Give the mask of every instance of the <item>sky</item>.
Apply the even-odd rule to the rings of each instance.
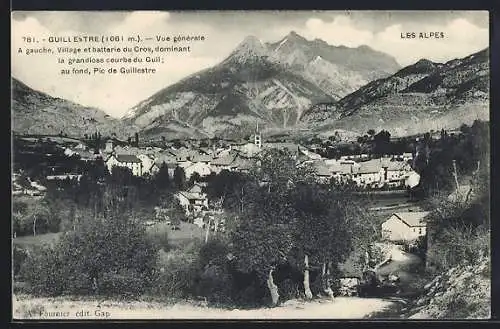
[[[97,107],[114,117],[121,117],[132,107],[162,89],[195,72],[215,65],[224,59],[248,35],[256,36],[263,42],[277,42],[290,32],[294,31],[309,40],[319,38],[332,45],[354,47],[365,45],[393,56],[401,66],[409,65],[423,58],[438,62],[466,56],[489,46],[489,17],[487,11],[272,11],[237,12],[215,11],[186,12],[144,11],[85,12],[40,11],[36,12],[18,11],[12,13],[11,26],[11,74],[34,89],[87,106]],[[40,39],[53,36],[94,35],[162,35],[204,35],[206,40],[191,43],[191,53],[163,55],[164,63],[150,64],[157,69],[157,73],[150,75],[74,75],[62,76],[55,56],[39,54],[29,55],[17,53],[19,48],[32,47],[23,41],[23,36],[33,36]],[[444,32],[445,39],[401,39],[401,32]],[[35,48],[55,45],[39,41]],[[89,57],[82,54],[70,57]]]

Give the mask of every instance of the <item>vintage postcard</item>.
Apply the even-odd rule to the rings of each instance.
[[[13,320],[223,319],[490,319],[490,180],[489,99],[490,93],[489,12],[483,11],[15,11],[11,13],[12,99],[12,190]]]

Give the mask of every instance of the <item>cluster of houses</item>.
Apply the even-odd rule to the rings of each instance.
[[[324,181],[328,181],[332,179],[344,183],[354,183],[357,187],[367,188],[398,187],[408,186],[412,187],[418,184],[419,177],[417,173],[413,171],[408,161],[394,157],[383,157],[383,158],[364,160],[365,161],[345,160],[323,160],[314,163],[318,178]]]
[[[20,195],[39,196],[43,196],[47,190],[46,187],[35,181],[32,181],[29,177],[25,177],[26,181],[25,183],[21,182],[21,176],[17,173],[12,173],[12,195]]]
[[[164,149],[153,147],[142,148],[114,146],[111,140],[106,145],[104,152],[104,157],[107,168],[111,171],[113,167],[118,166],[130,168],[133,174],[138,176],[153,175],[157,173],[164,162],[166,164],[171,175],[177,166],[182,167],[188,180],[195,172],[201,177],[209,176],[212,173],[218,173],[225,169],[235,171],[245,172],[251,169],[253,165],[253,154],[244,151],[237,147],[230,146],[227,148],[200,148],[192,149],[184,147],[177,149],[172,148],[168,149]]]
[[[328,181],[332,179],[345,183],[351,182],[362,188],[401,187],[410,185],[412,187],[418,183],[419,177],[412,169],[410,165],[412,154],[393,155],[377,159],[372,159],[366,154],[351,156],[343,156],[338,159],[326,159],[306,148],[300,145],[292,143],[267,143],[263,144],[260,135],[256,134],[251,142],[243,143],[237,143],[223,147],[203,147],[193,148],[181,147],[177,149],[171,148],[164,149],[156,147],[147,147],[143,148],[127,146],[119,146],[114,144],[113,140],[108,141],[104,150],[98,155],[94,154],[81,145],[71,149],[66,149],[65,153],[69,155],[77,153],[85,160],[92,161],[97,156],[101,156],[110,172],[114,166],[128,167],[136,176],[155,175],[164,162],[167,166],[171,176],[177,166],[183,168],[187,179],[196,173],[201,177],[206,177],[212,173],[216,174],[225,169],[230,171],[247,172],[253,167],[260,152],[265,148],[287,149],[295,159],[298,165],[310,164],[315,170],[318,181]]]

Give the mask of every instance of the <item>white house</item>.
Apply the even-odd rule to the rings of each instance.
[[[110,153],[113,152],[115,145],[113,140],[111,139],[110,139],[106,141],[105,146],[105,151],[106,153]]]
[[[405,186],[410,188],[414,188],[415,187],[419,184],[420,180],[420,175],[416,172],[412,170],[405,174]]]
[[[388,165],[384,167],[386,171],[385,174],[385,182],[389,184],[389,185],[400,186],[404,185],[407,175],[411,171],[411,167],[407,163],[403,161],[391,161],[386,164]]]
[[[421,236],[426,235],[426,223],[423,219],[430,213],[426,211],[422,211],[420,212],[401,212],[395,213],[387,220],[382,225],[382,236],[386,239],[392,241],[413,241]]]
[[[213,158],[211,155],[207,154],[196,154],[191,158],[191,162],[196,163],[203,163],[209,165],[213,159]]]
[[[243,145],[238,147],[237,149],[241,152],[242,155],[249,157],[253,157],[260,153],[261,151],[261,147],[260,147],[254,143],[247,143]]]
[[[384,180],[385,173],[382,162],[379,160],[369,160],[361,163],[359,168],[355,171],[353,175],[353,179],[357,185],[364,186],[368,185],[379,184],[383,182]]]
[[[208,199],[206,194],[202,192],[201,186],[196,184],[187,191],[179,191],[174,195],[184,209],[187,215],[192,213],[196,213],[208,208]]]
[[[325,182],[325,183],[329,181],[332,176],[333,178],[333,173],[329,166],[328,166],[323,162],[319,161],[319,162],[314,163],[313,167],[314,167],[316,177],[319,182]]]
[[[147,174],[145,173],[153,174],[151,171],[152,168],[153,170],[153,165],[155,164],[155,160],[150,156],[146,154],[141,154],[136,157],[141,160],[142,164],[142,175]]]
[[[196,172],[201,176],[199,177],[204,177],[210,175],[212,171],[211,166],[203,162],[196,162],[198,163],[194,163],[189,166],[185,168],[184,167],[186,178],[188,179]]]
[[[110,173],[113,167],[118,166],[122,167],[126,167],[132,170],[133,175],[141,176],[143,172],[142,162],[137,156],[131,155],[118,154],[116,155],[111,155],[106,161],[106,165]]]

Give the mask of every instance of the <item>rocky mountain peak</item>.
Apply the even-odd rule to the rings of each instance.
[[[415,63],[415,64],[407,66],[396,73],[396,76],[402,77],[414,74],[428,74],[432,73],[438,68],[438,64],[431,61],[427,59],[420,59],[420,60]]]
[[[286,37],[288,40],[293,41],[298,41],[307,42],[307,40],[303,37],[294,31],[291,31]]]
[[[231,57],[244,57],[259,56],[263,56],[267,55],[267,48],[257,37],[253,36],[247,36],[236,48],[231,55]]]

